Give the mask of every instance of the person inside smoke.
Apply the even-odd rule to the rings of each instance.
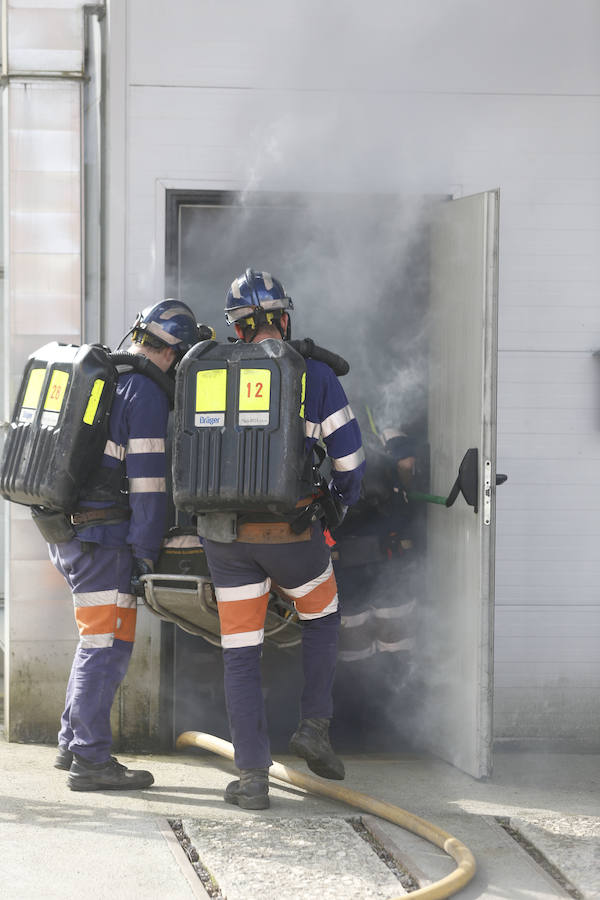
[[[357,749],[361,749],[361,742],[366,736],[372,745],[377,735],[383,741],[389,733],[393,698],[399,686],[407,680],[416,627],[415,553],[414,540],[416,526],[413,506],[407,499],[407,492],[412,486],[417,456],[417,440],[397,428],[377,428],[369,406],[363,403],[356,408],[359,421],[363,426],[363,438],[368,472],[362,483],[360,499],[335,533],[336,544],[332,551],[335,573],[344,597],[344,605],[338,659],[340,667],[334,693],[338,713],[336,725],[346,738],[351,734]]]
[[[125,676],[133,648],[136,619],[136,582],[140,575],[152,571],[164,533],[166,511],[165,450],[169,404],[165,391],[151,378],[133,371],[118,376],[109,422],[109,432],[102,460],[80,492],[77,511],[70,517],[76,533],[71,540],[48,546],[51,560],[64,577],[72,592],[76,621],[80,636],[67,687],[65,708],[62,715],[55,768],[68,771],[69,789],[79,791],[140,789],[149,787],[155,780],[149,771],[129,770],[110,754],[112,740],[110,713],[116,691]],[[130,352],[148,358],[162,374],[172,370],[185,352],[199,340],[199,330],[193,311],[180,300],[166,299],[139,313],[133,326]]]
[[[262,689],[260,667],[267,603],[272,582],[282,596],[293,602],[302,624],[302,658],[304,677],[299,724],[289,743],[290,751],[304,759],[312,771],[325,778],[344,779],[344,762],[332,751],[328,728],[333,714],[332,690],[336,661],[340,615],[337,587],[322,526],[319,520],[297,536],[284,521],[278,543],[271,542],[272,521],[257,539],[258,531],[246,537],[239,527],[237,540],[227,543],[204,536],[204,547],[218,602],[224,663],[225,696],[236,763],[241,777],[227,785],[225,800],[246,809],[268,808],[268,769],[272,762]],[[332,464],[332,489],[343,506],[351,506],[358,498],[365,463],[360,431],[340,382],[328,364],[308,358],[306,364],[305,419],[306,453],[312,455],[313,444],[322,437]],[[269,274],[249,269],[233,282],[226,298],[226,322],[234,325],[239,341],[257,344],[265,340],[289,340],[292,303],[280,281]],[[252,529],[261,529],[261,522],[249,524]]]

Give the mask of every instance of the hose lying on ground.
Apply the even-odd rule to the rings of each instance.
[[[429,822],[403,809],[385,801],[380,801],[367,795],[300,772],[278,763],[273,763],[269,770],[269,777],[283,781],[311,792],[344,802],[363,811],[387,820],[423,838],[443,850],[456,861],[457,867],[453,872],[433,884],[410,893],[410,897],[422,900],[442,900],[455,894],[473,878],[476,868],[475,860],[470,850],[456,838]],[[210,734],[189,731],[179,735],[175,748],[196,747],[211,751],[233,761],[234,749],[231,743]]]

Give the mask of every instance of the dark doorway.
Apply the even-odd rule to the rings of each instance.
[[[223,305],[231,281],[249,266],[278,276],[293,299],[292,336],[311,337],[319,344],[347,357],[352,371],[342,382],[364,434],[393,424],[412,435],[419,446],[419,488],[426,487],[426,319],[428,280],[427,203],[403,203],[392,197],[236,193],[169,191],[167,195],[166,241],[166,295],[180,297],[194,309],[200,321],[213,326],[220,341],[232,334],[224,323]],[[395,751],[413,744],[412,716],[418,704],[418,668],[413,664],[418,639],[415,633],[397,652],[373,652],[372,657],[339,663],[336,685],[337,710],[332,731],[337,748],[343,751]],[[174,736],[186,730],[203,730],[229,739],[223,699],[221,650],[172,626],[164,626],[170,652],[164,654],[164,679],[176,701],[163,707]],[[282,649],[264,644],[263,679],[273,752],[284,751],[298,718],[302,680],[300,647]],[[365,592],[380,598],[374,603],[380,610],[422,590],[417,558],[424,548],[424,510],[416,510],[411,518],[412,570],[401,564],[396,570],[362,572]],[[345,584],[348,596],[357,582],[353,572],[339,573],[341,605]],[[365,602],[361,593],[354,605]]]

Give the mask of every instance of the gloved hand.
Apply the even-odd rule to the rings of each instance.
[[[327,507],[326,517],[329,529],[333,530],[341,525],[349,508],[344,503],[332,480],[328,485],[329,491],[329,498],[330,502]]]
[[[131,587],[131,593],[139,597],[143,597],[145,593],[143,582],[139,581],[142,575],[151,574],[154,570],[154,564],[151,559],[134,557],[132,566]]]

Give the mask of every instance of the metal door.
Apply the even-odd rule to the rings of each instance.
[[[466,450],[477,449],[477,512],[460,495],[451,509],[436,504],[428,507],[427,570],[427,597],[421,616],[425,651],[424,743],[435,753],[478,779],[490,775],[492,762],[493,619],[494,583],[497,311],[498,225],[498,191],[492,191],[440,204],[435,213],[431,237],[431,277],[429,323],[430,363],[428,407],[431,491],[448,495]]]

